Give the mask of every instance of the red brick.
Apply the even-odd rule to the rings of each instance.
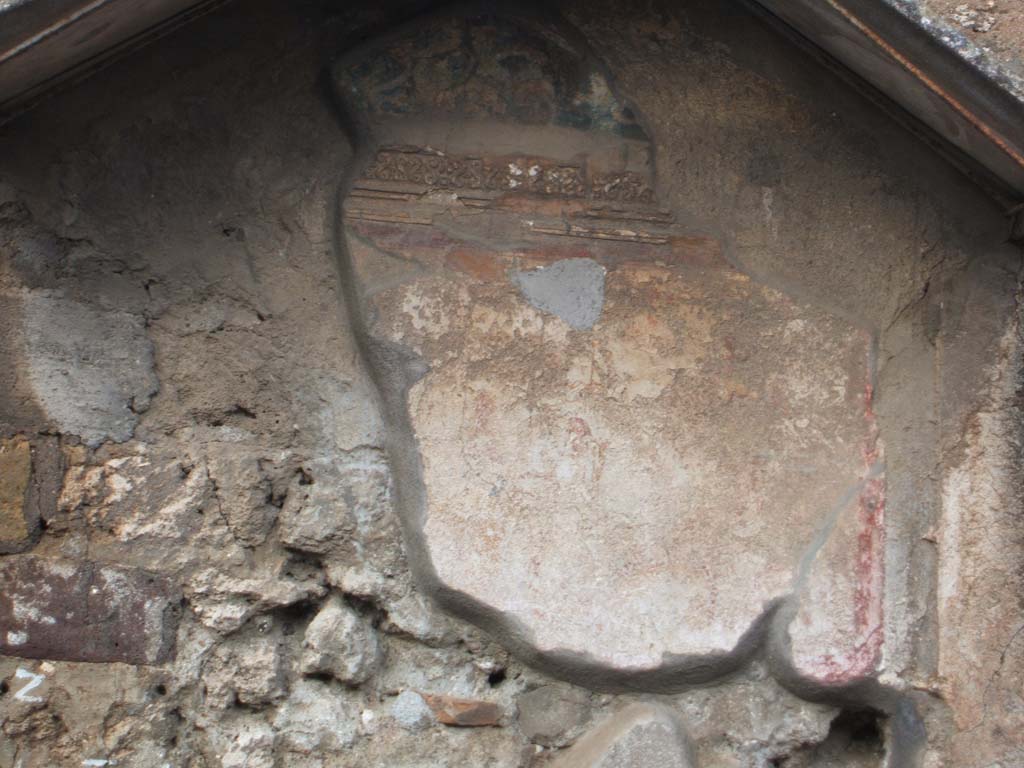
[[[0,562],[0,654],[31,658],[93,662],[160,663],[172,655],[176,628],[180,613],[180,593],[166,578],[139,569],[118,567],[91,562],[54,560],[30,556],[13,556]]]
[[[421,694],[439,722],[445,725],[463,727],[481,727],[498,725],[501,715],[501,709],[494,703],[480,700],[458,698],[439,694]]]

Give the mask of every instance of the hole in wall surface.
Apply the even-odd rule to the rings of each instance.
[[[868,710],[844,709],[833,719],[827,739],[814,749],[811,759],[807,764],[808,768],[881,768],[885,759],[885,741],[883,718],[878,713]]]
[[[832,721],[826,738],[819,743],[801,745],[788,753],[771,755],[765,764],[769,768],[880,768],[884,765],[886,749],[883,718],[876,712],[864,709],[843,709]]]

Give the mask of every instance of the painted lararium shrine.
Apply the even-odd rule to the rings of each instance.
[[[1024,9],[1007,0],[965,5],[944,0],[669,0],[510,2],[1,0],[0,4],[0,768],[477,768],[1024,768],[1024,308]]]

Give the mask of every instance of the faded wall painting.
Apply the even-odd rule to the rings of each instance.
[[[722,239],[691,216],[660,204],[656,170],[657,140],[571,29],[556,20],[468,12],[420,20],[344,60],[336,67],[336,88],[353,124],[362,159],[341,200],[342,252],[355,288],[352,304],[390,416],[398,498],[419,577],[447,609],[488,629],[537,664],[573,679],[616,688],[662,690],[715,678],[740,665],[770,635],[797,676],[827,686],[869,677],[879,661],[882,639],[884,460],[872,410],[873,338],[870,330],[754,279],[734,264]]]
[[[0,104],[0,768],[1021,768],[1024,764],[1024,251],[1024,91],[992,81],[984,60],[958,58],[947,30],[901,16],[934,1],[572,0],[453,4],[417,0],[203,3],[171,34],[124,39],[123,60],[79,71],[17,117]],[[40,0],[0,1],[0,36],[53,54],[67,34],[18,33],[12,18],[35,11],[77,25],[73,38],[177,0],[68,0],[107,10],[75,16]],[[0,43],[0,75],[28,62]],[[986,185],[1019,178],[1014,196]],[[1006,120],[977,123],[1007,102]],[[991,11],[1007,29],[1009,3]]]

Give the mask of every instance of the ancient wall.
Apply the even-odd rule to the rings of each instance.
[[[919,137],[742,3],[560,2],[544,7],[418,10],[411,5],[253,2],[228,6],[58,95],[0,131],[0,768],[101,765],[187,768],[299,766],[1003,766],[1024,765],[1020,384],[1020,256],[997,205]]]

